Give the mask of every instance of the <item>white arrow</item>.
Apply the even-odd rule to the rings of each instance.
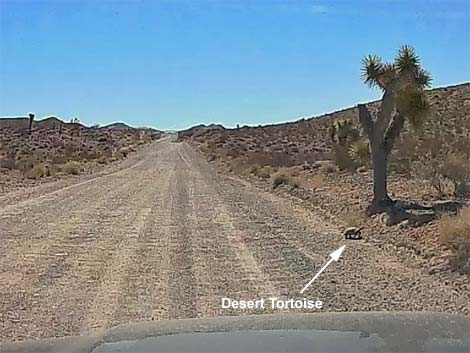
[[[327,267],[334,261],[338,261],[341,255],[345,248],[345,244],[338,249],[334,251],[329,255],[331,258],[320,270],[305,286],[300,292],[300,294],[303,294],[306,289],[312,284]]]

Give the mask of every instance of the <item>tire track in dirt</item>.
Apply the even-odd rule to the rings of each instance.
[[[171,218],[176,224],[174,241],[170,243],[169,251],[172,255],[171,262],[172,272],[169,279],[170,295],[173,299],[169,314],[171,318],[191,318],[196,317],[197,298],[194,292],[196,283],[193,272],[193,236],[189,218],[192,208],[190,201],[193,185],[187,173],[189,169],[186,162],[178,155],[175,179],[175,197],[172,201],[171,206]]]
[[[84,322],[81,328],[81,332],[87,332],[99,327],[110,327],[117,324],[131,321],[128,314],[133,308],[137,308],[142,297],[138,296],[133,297],[129,292],[129,287],[131,280],[140,277],[145,278],[147,282],[142,283],[144,289],[149,286],[147,272],[140,272],[139,264],[150,259],[141,257],[142,248],[148,246],[148,241],[145,237],[153,230],[149,227],[153,224],[155,212],[159,205],[155,203],[155,195],[163,195],[168,191],[171,175],[166,167],[171,161],[172,155],[165,150],[158,154],[157,158],[147,161],[148,167],[140,173],[138,178],[142,186],[138,194],[128,202],[126,212],[122,213],[123,219],[126,214],[134,214],[127,224],[122,225],[117,233],[117,239],[120,243],[112,258],[108,261],[105,274],[101,276],[101,281],[93,303],[89,308]],[[154,268],[161,271],[160,264],[156,263]],[[155,257],[155,252],[149,256]],[[122,320],[124,315],[128,320]]]
[[[173,257],[172,246],[175,242],[177,225],[175,221],[171,216],[175,197],[175,149],[177,145],[169,144],[167,149],[154,164],[164,172],[154,175],[151,167],[147,173],[148,192],[151,196],[147,203],[150,208],[147,222],[140,233],[134,261],[121,288],[121,294],[116,309],[109,318],[108,326],[143,320],[164,319],[170,317],[169,312],[173,305],[173,299],[170,294],[170,277],[173,270],[171,262]]]
[[[272,204],[267,200],[259,199],[257,194],[251,194],[247,192],[240,192],[241,184],[234,186],[226,181],[214,180],[214,187],[223,196],[224,204],[228,206],[231,212],[235,217],[233,222],[238,225],[243,237],[243,242],[256,259],[256,262],[260,264],[262,273],[266,275],[281,297],[290,298],[295,298],[300,296],[299,292],[303,284],[308,282],[309,278],[320,265],[323,258],[314,252],[309,253],[295,241],[297,235],[305,230],[300,224],[284,223]]]
[[[173,191],[171,182],[174,178],[174,166],[170,166],[163,180],[157,183],[162,186],[154,193],[150,204],[152,207],[146,224],[141,234],[138,247],[136,251],[134,269],[130,272],[121,294],[117,308],[110,323],[114,325],[141,320],[165,319],[169,318],[168,311],[172,304],[172,299],[169,294],[169,278],[172,268],[170,264],[172,255],[169,251],[170,245],[174,237],[174,231],[177,226],[170,216],[170,207]],[[156,182],[156,178],[149,178],[149,182]],[[167,164],[165,160],[158,163]]]
[[[77,206],[73,214],[82,215],[70,219],[67,227],[57,226],[58,231],[51,234],[44,233],[44,246],[40,244],[42,254],[53,254],[60,251],[63,255],[58,258],[54,256],[31,256],[31,265],[45,269],[36,276],[31,276],[27,282],[23,277],[17,277],[19,282],[16,286],[9,285],[7,289],[9,293],[2,293],[2,306],[7,314],[20,304],[33,314],[11,318],[16,321],[16,325],[9,324],[9,329],[20,328],[26,324],[30,327],[27,333],[33,337],[43,336],[41,330],[45,329],[49,332],[76,334],[83,318],[83,311],[91,300],[94,286],[100,279],[110,257],[116,249],[118,242],[113,241],[112,229],[120,218],[127,215],[132,224],[135,212],[129,204],[130,199],[142,200],[145,195],[145,180],[127,177],[116,179],[112,185],[104,185],[107,179],[97,180],[95,187],[99,196],[97,205],[84,203],[85,208]],[[85,235],[73,239],[69,238],[71,234]],[[68,200],[74,204],[76,199]],[[47,328],[45,322],[50,322]],[[86,236],[89,231],[93,234]],[[114,209],[108,208],[112,204]],[[21,331],[15,334],[22,335]],[[19,262],[23,267],[24,262]]]
[[[75,263],[89,265],[95,270],[102,268],[103,258],[92,258],[91,264],[84,256],[94,254],[95,250],[103,246],[106,238],[96,238],[100,227],[93,221],[87,221],[89,215],[98,214],[106,218],[113,216],[106,208],[106,201],[102,200],[88,209],[84,213],[85,218],[75,216],[64,218],[59,218],[56,223],[52,221],[37,231],[25,228],[20,230],[13,229],[13,233],[22,238],[34,231],[36,233],[26,241],[17,240],[17,246],[2,259],[2,289],[0,293],[2,312],[2,321],[8,323],[8,330],[19,330],[15,335],[29,334],[32,338],[38,336],[34,333],[41,330],[47,317],[55,317],[53,326],[58,327],[59,333],[64,331],[62,320],[58,319],[57,308],[51,306],[58,304],[52,300],[53,296],[62,293],[62,288],[70,288],[76,275],[73,271]],[[22,306],[26,312],[21,314],[16,309]],[[121,192],[122,188],[115,188],[116,193]],[[28,326],[28,332],[24,332],[24,326]],[[70,302],[74,296],[69,296]],[[65,295],[58,295],[63,299]],[[76,259],[82,257],[82,261]],[[86,266],[80,270],[83,272]],[[116,204],[117,210],[120,205]]]
[[[86,330],[90,330],[101,327],[109,327],[110,318],[117,309],[119,300],[122,294],[122,290],[130,274],[133,263],[136,259],[135,253],[137,249],[137,245],[143,229],[151,210],[152,209],[143,207],[139,209],[136,217],[133,221],[132,226],[126,230],[126,232],[118,243],[117,248],[111,259],[107,262],[105,272],[101,275],[102,281],[97,292],[83,324],[82,325]]]
[[[272,285],[265,274],[261,270],[254,257],[243,242],[243,236],[240,230],[236,227],[232,213],[225,205],[225,201],[214,188],[214,173],[209,171],[185,148],[184,153],[189,155],[185,158],[194,162],[193,170],[197,170],[199,175],[195,179],[195,192],[194,205],[195,213],[193,229],[198,230],[199,245],[194,248],[202,252],[196,257],[207,261],[200,261],[200,268],[196,270],[198,278],[203,278],[204,286],[199,294],[201,309],[201,315],[204,313],[211,316],[258,313],[270,311],[248,310],[242,312],[221,308],[221,298],[226,297],[236,299],[253,299],[270,297],[276,295],[277,291]]]

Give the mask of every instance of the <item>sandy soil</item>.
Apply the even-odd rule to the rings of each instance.
[[[253,299],[272,296],[302,298],[300,290],[328,259],[328,254],[345,243],[337,227],[289,200],[261,190],[244,181],[219,175],[188,144],[165,141],[153,144],[125,162],[122,168],[84,180],[53,185],[26,192],[6,194],[0,197],[0,338],[9,340],[82,334],[88,331],[133,321],[248,314],[253,312],[221,309],[221,298]],[[470,294],[449,283],[439,282],[424,268],[404,263],[392,253],[376,244],[361,242],[348,242],[343,258],[328,268],[304,296],[324,301],[324,311],[381,310],[429,310],[468,314]]]

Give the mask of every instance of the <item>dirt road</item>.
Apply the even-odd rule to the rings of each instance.
[[[124,169],[61,188],[38,190],[26,196],[13,194],[0,197],[0,316],[0,338],[18,340],[30,338],[81,334],[94,329],[140,320],[236,315],[248,313],[221,308],[221,298],[252,299],[267,297],[301,298],[299,292],[328,258],[329,252],[346,243],[338,230],[310,212],[274,195],[256,189],[245,182],[220,176],[189,145],[166,140],[155,144],[129,161]],[[439,283],[423,269],[405,266],[391,254],[365,242],[348,242],[343,258],[328,268],[321,277],[303,296],[324,301],[324,311],[365,310],[431,310],[461,313],[468,312],[469,295],[458,290],[450,283]]]

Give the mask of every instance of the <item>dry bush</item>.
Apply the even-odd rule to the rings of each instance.
[[[67,174],[75,175],[79,175],[80,173],[80,164],[74,161],[70,161],[61,167],[61,171]]]
[[[272,165],[276,167],[290,167],[296,165],[295,161],[292,156],[285,151],[281,151],[283,152],[272,152],[271,158],[272,160]]]
[[[320,170],[322,173],[327,175],[330,174],[334,174],[339,172],[339,170],[338,166],[332,163],[326,163],[321,165]]]
[[[419,178],[422,178],[429,181],[437,193],[439,197],[444,196],[447,192],[448,187],[447,184],[448,184],[442,174],[443,168],[442,159],[433,157],[429,155],[422,155],[413,163],[412,170],[412,175]]]
[[[311,176],[307,179],[307,181],[308,185],[314,189],[323,188],[325,187],[325,182],[324,177],[320,174],[315,174]]]
[[[354,171],[356,168],[356,163],[351,158],[349,154],[349,147],[338,144],[337,144],[333,146],[333,158],[336,165],[338,166],[339,170],[343,170]]]
[[[26,156],[22,156],[16,163],[17,168],[23,172],[23,173],[33,168],[35,164],[35,160],[30,157]]]
[[[15,159],[13,158],[8,158],[0,160],[0,168],[11,170],[15,170],[17,168],[17,164]]]
[[[53,164],[63,164],[67,163],[68,159],[65,156],[61,155],[54,155],[50,157]]]
[[[439,231],[440,235],[440,239],[442,243],[455,248],[456,244],[464,237],[470,237],[470,206],[463,209],[455,216],[446,216],[440,219],[438,223]]]
[[[464,155],[460,153],[445,153],[442,151],[435,155],[431,153],[424,154],[418,157],[414,164],[412,169],[415,176],[428,180],[437,192],[439,196],[443,196],[447,194],[451,194],[456,197],[468,196],[470,193],[470,160]]]
[[[456,270],[470,275],[470,206],[460,211],[459,215],[444,217],[439,220],[438,226],[439,228],[441,242],[451,248],[456,252],[450,262],[452,267]]]
[[[271,165],[272,161],[271,157],[268,153],[260,151],[256,152],[249,152],[247,155],[247,163],[250,164],[262,166]]]
[[[412,172],[414,164],[417,159],[417,152],[419,145],[419,141],[414,136],[406,135],[395,144],[395,148],[389,158],[390,160],[390,170],[394,171],[398,173],[406,175],[410,175]]]
[[[442,175],[446,178],[452,183],[454,191],[454,196],[458,197],[461,196],[467,196],[470,192],[470,161],[465,155],[461,154],[454,154],[448,156],[443,162],[443,166]]]
[[[126,154],[123,151],[119,150],[117,151],[113,154],[113,158],[117,160],[122,160],[126,158]]]
[[[290,175],[287,170],[280,170],[273,175],[272,180],[271,179],[273,189],[274,189],[281,185],[288,185],[295,188],[299,187],[299,183],[297,179]]]
[[[303,170],[302,166],[294,166],[292,167],[286,168],[284,169],[288,170],[289,175],[293,176],[294,177],[299,177],[301,174]]]
[[[211,150],[209,147],[209,144],[206,142],[200,145],[199,144],[199,149],[203,154],[207,154],[212,151]]]
[[[142,133],[141,131],[140,139],[139,143],[146,144],[146,143],[150,143],[152,141],[152,137],[151,136],[148,132],[144,131]]]
[[[255,173],[258,177],[266,179],[270,177],[273,172],[273,168],[270,166],[265,166],[261,168],[258,168]]]
[[[460,272],[465,274],[470,275],[470,239],[468,238],[461,241],[457,250],[454,257],[450,261],[451,267]]]
[[[242,156],[242,151],[240,149],[236,148],[230,148],[226,150],[225,155],[229,157],[232,157],[233,159],[238,158],[241,156]]]
[[[229,164],[230,171],[236,174],[242,174],[246,171],[247,167],[246,163],[243,160],[239,159],[234,159],[230,161],[229,160],[228,166]]]
[[[249,174],[256,174],[258,170],[260,167],[257,165],[252,165],[247,167],[246,172]]]
[[[27,170],[24,172],[24,176],[29,179],[38,179],[47,176],[47,168],[42,164],[35,164],[32,169]]]

